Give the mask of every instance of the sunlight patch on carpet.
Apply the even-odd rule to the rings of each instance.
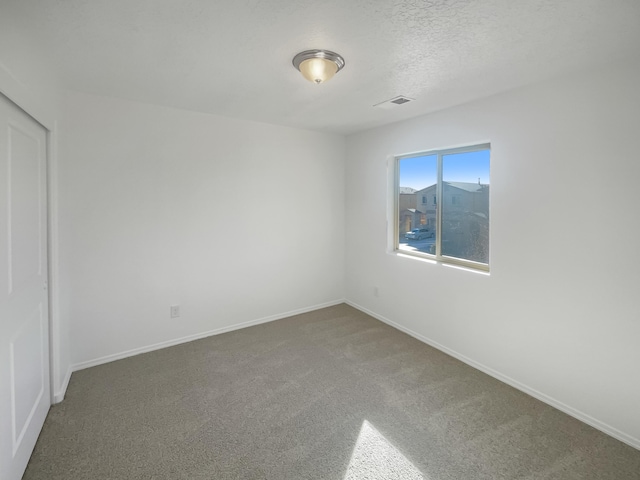
[[[428,480],[409,460],[366,420],[362,425],[344,480]]]

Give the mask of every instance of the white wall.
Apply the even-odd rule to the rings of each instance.
[[[61,261],[69,274],[72,362],[84,366],[140,351],[154,345],[341,300],[343,296],[344,252],[344,137],[196,113],[71,92],[65,100],[66,111],[61,142]],[[169,305],[181,304],[181,318],[169,319]]]
[[[47,128],[52,129],[54,123],[58,116],[60,95],[58,87],[58,80],[48,59],[41,54],[37,46],[32,39],[25,35],[11,14],[1,14],[0,19],[0,85],[2,93],[8,97]]]
[[[640,131],[640,64],[618,65],[500,95],[455,108],[351,136],[347,143],[347,174],[346,299],[355,304],[541,398],[640,448],[640,383],[637,376],[640,363],[640,168],[638,135]],[[489,276],[387,253],[387,222],[391,229],[394,221],[388,218],[388,159],[391,155],[486,141],[491,141],[491,271]],[[373,296],[373,286],[379,286],[380,297]]]
[[[47,58],[41,55],[39,50],[30,38],[16,25],[11,15],[0,15],[0,92],[6,96],[48,129],[49,207],[50,226],[49,237],[50,261],[49,275],[50,279],[50,318],[52,387],[55,401],[62,401],[70,373],[68,318],[67,303],[60,295],[61,285],[64,280],[60,275],[58,266],[57,207],[57,172],[58,150],[57,145],[61,95],[55,70]]]

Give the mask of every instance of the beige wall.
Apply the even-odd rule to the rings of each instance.
[[[411,194],[399,194],[399,210],[401,211],[406,209],[417,208],[416,203],[416,194],[415,193]]]

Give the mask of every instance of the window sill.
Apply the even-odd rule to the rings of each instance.
[[[454,261],[440,260],[432,255],[413,254],[404,252],[400,250],[393,250],[388,252],[388,253],[397,257],[410,259],[433,265],[439,265],[445,267],[469,272],[479,274],[486,276],[490,276],[490,272],[487,264],[486,268],[484,265],[476,266],[459,263]]]

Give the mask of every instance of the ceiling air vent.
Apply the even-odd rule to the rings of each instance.
[[[401,105],[410,101],[408,98],[404,97],[399,97],[395,99],[390,101],[390,102],[394,104]]]
[[[385,109],[390,109],[407,103],[413,101],[413,99],[405,96],[398,96],[391,99],[374,105],[374,107],[377,107]]]

